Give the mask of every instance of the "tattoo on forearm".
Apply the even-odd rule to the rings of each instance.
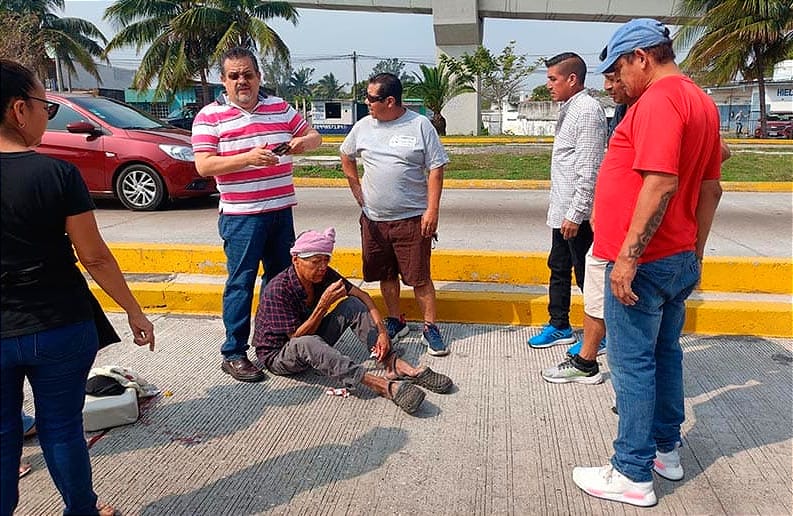
[[[638,258],[642,255],[650,241],[660,225],[662,221],[672,195],[671,192],[663,195],[660,200],[658,207],[654,214],[649,219],[644,229],[640,234],[637,243],[629,247],[629,257],[634,258]]]

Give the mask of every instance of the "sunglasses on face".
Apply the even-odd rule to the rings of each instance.
[[[27,99],[36,100],[45,103],[48,116],[48,120],[53,119],[56,115],[59,109],[60,105],[57,103],[40,98],[32,96],[26,96]]]
[[[387,96],[377,96],[366,93],[366,96],[365,94],[366,99],[370,104],[383,101],[387,99]]]
[[[249,81],[254,79],[256,76],[254,72],[248,71],[242,73],[235,71],[227,73],[226,77],[233,81],[237,81],[241,76],[245,80]]]

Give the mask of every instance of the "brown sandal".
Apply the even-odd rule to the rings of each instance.
[[[435,372],[431,368],[427,367],[414,377],[398,376],[398,379],[406,381],[427,389],[433,392],[441,394],[448,393],[451,389],[453,385],[453,381],[448,376]]]
[[[383,363],[388,365],[387,370],[390,369],[393,373],[393,377],[386,375],[387,380],[402,381],[411,383],[427,389],[433,392],[441,394],[448,393],[451,389],[453,385],[453,381],[448,376],[438,373],[427,367],[415,376],[409,376],[398,373],[396,365],[396,360],[400,357],[400,353],[393,351],[385,358]]]
[[[409,414],[413,414],[419,407],[424,400],[425,394],[422,390],[408,382],[404,381],[391,381],[389,380],[387,384],[387,391],[393,403]]]

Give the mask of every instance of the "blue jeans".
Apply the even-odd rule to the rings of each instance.
[[[652,466],[656,451],[670,452],[680,438],[680,426],[684,419],[684,408],[682,366],[682,351],[679,341],[685,318],[685,301],[697,284],[700,274],[699,264],[693,252],[684,252],[638,266],[632,287],[639,299],[635,305],[627,306],[620,303],[611,292],[610,277],[614,263],[607,264],[604,315],[609,338],[608,362],[616,395],[619,418],[617,437],[613,444],[615,452],[611,461],[616,470],[635,482],[652,481]]]
[[[87,376],[99,348],[95,322],[91,320],[72,324],[19,337],[3,338],[0,346],[0,516],[11,515],[18,502],[18,469],[22,451],[23,427],[20,415],[23,397],[23,381],[26,376],[32,388],[36,411],[36,423],[40,445],[51,476],[65,503],[64,514],[97,515],[97,497],[92,488],[92,475],[88,449],[84,435],[82,414]]]
[[[224,360],[233,360],[246,357],[250,332],[253,295],[259,264],[263,264],[262,287],[273,277],[287,268],[291,262],[291,256],[289,251],[295,240],[292,209],[286,209],[254,215],[220,215],[218,223],[219,233],[222,239],[227,262],[228,275],[223,296],[223,320],[226,332],[226,337],[221,349]]]

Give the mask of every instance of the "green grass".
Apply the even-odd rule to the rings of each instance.
[[[508,148],[500,151],[498,147],[488,147],[484,152],[480,149],[472,153],[466,153],[461,149],[456,149],[449,155],[451,160],[445,171],[445,178],[452,179],[549,180],[550,152],[547,148],[523,149]],[[787,148],[760,152],[746,150],[734,151],[731,158],[723,164],[722,177],[724,181],[770,182],[793,181],[793,149]],[[295,167],[295,176],[300,177],[333,178],[343,178],[340,165],[333,167],[311,165]],[[324,146],[307,154],[311,155],[338,155],[337,147]]]
[[[733,152],[731,158],[722,164],[722,181],[768,181],[772,182],[785,181],[793,181],[793,154],[784,154],[778,153],[770,154],[751,152]],[[792,151],[788,148],[787,153]]]

